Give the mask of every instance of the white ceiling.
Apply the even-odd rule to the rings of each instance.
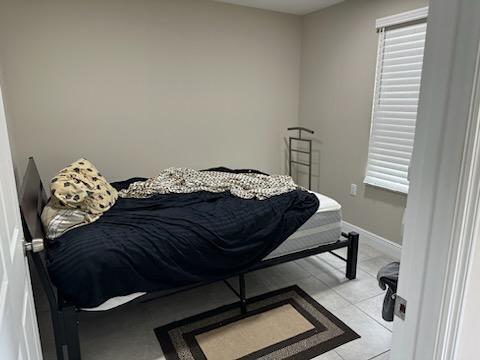
[[[336,4],[345,0],[214,0],[216,1],[233,4],[244,6],[289,13],[299,15],[304,15],[324,8]]]

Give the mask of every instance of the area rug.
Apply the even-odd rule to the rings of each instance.
[[[297,286],[292,286],[255,297],[248,300],[248,311],[246,315],[241,315],[238,303],[228,305],[157,328],[155,332],[167,360],[199,360],[262,359],[310,359],[360,337],[356,333]]]

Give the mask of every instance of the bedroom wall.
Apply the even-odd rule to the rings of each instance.
[[[3,0],[0,4],[0,62],[4,71],[3,83],[11,130],[15,144],[15,160],[19,173],[23,173],[28,155],[35,155],[43,180],[47,181],[62,167],[82,156],[93,161],[109,180],[116,180],[138,175],[151,176],[163,168],[173,166],[201,168],[221,165],[256,168],[271,172],[285,172],[285,143],[286,127],[298,124],[302,22],[300,17],[201,0],[79,0]]]
[[[6,95],[4,92],[4,79],[3,81],[4,76],[1,64],[0,65],[0,89],[2,89],[2,95],[0,101],[3,101],[4,109],[6,114],[7,126],[8,135],[12,159],[14,161],[15,156],[16,152],[15,140],[13,136],[13,123],[8,115],[8,110],[6,107]],[[16,178],[17,184],[18,186],[18,177],[17,170],[15,165],[14,163],[15,168],[14,169],[14,173]]]
[[[344,2],[309,15],[304,18],[304,28],[302,58],[302,75],[300,115],[300,125],[316,130],[314,148],[314,188],[336,199],[342,204],[344,219],[349,222],[397,243],[401,243],[401,224],[406,201],[405,195],[378,188],[363,185],[367,159],[377,46],[377,35],[375,29],[375,19],[391,15],[429,5],[426,0],[355,0]],[[350,187],[351,183],[359,185],[357,196],[350,196]]]

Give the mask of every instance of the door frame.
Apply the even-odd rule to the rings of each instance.
[[[398,295],[408,300],[405,321],[395,318],[392,344],[391,359],[454,359],[465,289],[473,244],[474,216],[478,207],[480,191],[478,187],[480,159],[479,142],[480,138],[478,113],[480,21],[480,2],[468,0],[431,0],[429,12],[423,72],[414,149],[412,159],[410,190],[405,217],[406,222],[401,261]]]

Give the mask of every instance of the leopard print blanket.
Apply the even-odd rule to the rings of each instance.
[[[210,171],[199,171],[187,168],[169,168],[164,170],[157,176],[147,180],[133,183],[126,189],[119,192],[119,196],[125,198],[147,198],[158,194],[181,193],[190,193],[202,191],[212,192],[216,193],[229,191],[233,195],[245,199],[256,199],[263,200],[281,194],[295,190],[299,188],[294,182],[290,176],[282,175],[267,175],[252,173],[243,173],[237,174],[233,173]]]

